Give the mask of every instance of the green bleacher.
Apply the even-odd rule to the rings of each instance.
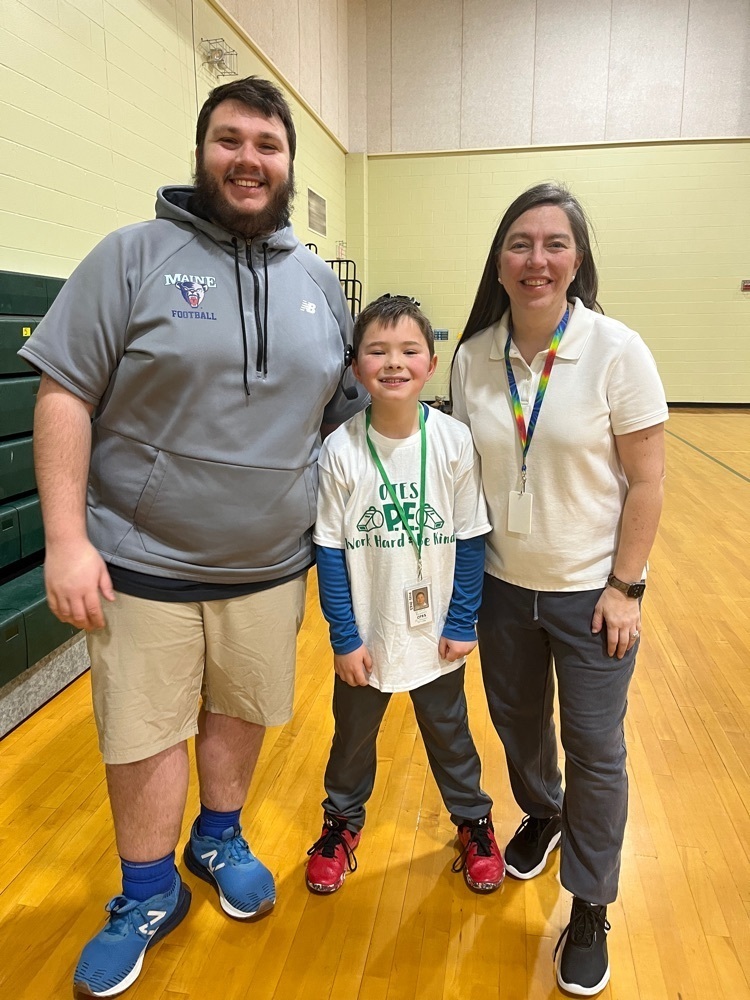
[[[0,688],[58,647],[79,630],[60,622],[50,612],[45,597],[42,568],[44,552],[44,537],[33,466],[32,438],[33,412],[39,379],[16,353],[43,316],[64,282],[60,279],[0,271]]]

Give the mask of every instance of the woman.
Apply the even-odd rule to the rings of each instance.
[[[484,682],[492,720],[504,745],[513,795],[526,816],[506,849],[507,871],[524,880],[541,873],[552,850],[561,842],[561,882],[574,895],[570,923],[561,936],[556,979],[563,990],[588,997],[602,990],[609,978],[606,906],[615,899],[628,803],[623,723],[641,628],[640,602],[647,559],[656,533],[662,502],[666,398],[652,357],[639,335],[602,313],[596,299],[598,282],[585,215],[578,201],[557,184],[541,184],[523,193],[507,210],[496,233],[468,322],[454,359],[452,379],[453,413],[470,427],[482,461],[483,479],[493,530],[487,537],[486,575],[478,632]],[[553,663],[557,679],[567,788],[563,794],[553,719]]]

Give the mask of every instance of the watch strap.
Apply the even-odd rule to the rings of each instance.
[[[617,578],[614,574],[610,574],[607,580],[607,585],[616,589],[631,598],[637,598],[642,596],[645,590],[646,585],[644,581],[640,581],[632,583],[627,583]]]

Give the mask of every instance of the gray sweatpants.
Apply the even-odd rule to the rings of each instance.
[[[537,592],[514,586],[486,574],[478,628],[483,677],[491,718],[504,746],[513,795],[523,812],[540,819],[562,812],[561,883],[573,894],[591,903],[606,904],[616,900],[628,797],[624,727],[628,688],[633,673],[637,644],[620,660],[607,654],[605,628],[599,636],[591,634],[591,619],[602,590],[571,592]],[[558,764],[553,709],[554,673],[557,677],[560,710],[561,739],[565,755],[565,794]]]
[[[482,818],[491,810],[492,800],[480,787],[481,764],[469,729],[464,684],[464,667],[457,669],[409,692],[432,772],[444,802],[455,824]],[[345,819],[349,829],[360,830],[365,820],[365,805],[373,790],[377,764],[376,743],[380,725],[391,696],[373,687],[352,687],[336,676],[334,684],[333,705],[335,731],[325,777],[326,798],[322,804],[327,813]]]

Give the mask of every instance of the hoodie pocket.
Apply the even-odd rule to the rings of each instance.
[[[160,557],[199,566],[236,569],[280,566],[299,551],[302,539],[314,522],[315,466],[298,470],[284,470],[226,465],[159,452],[137,505],[134,520],[146,551]]]

